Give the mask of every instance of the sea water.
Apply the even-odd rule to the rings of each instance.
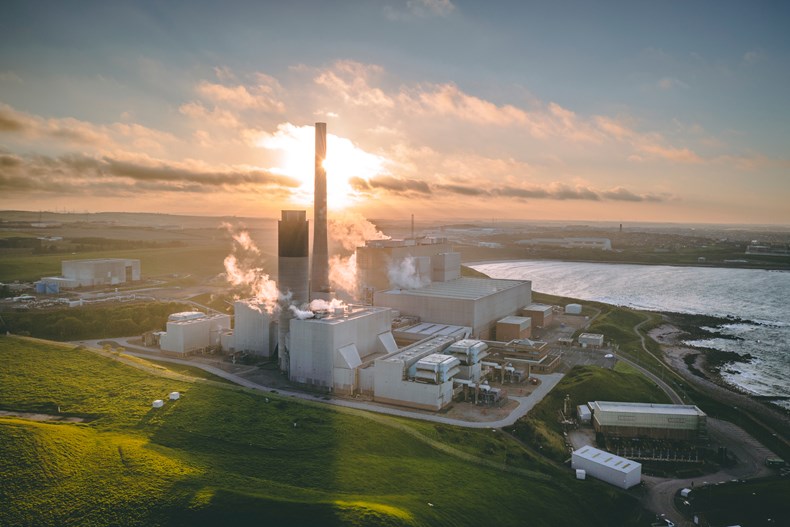
[[[550,261],[511,261],[471,265],[476,269],[492,277],[531,280],[534,291],[648,310],[737,317],[739,321],[716,328],[717,332],[730,338],[716,338],[688,341],[689,345],[700,346],[752,356],[751,361],[733,363],[723,367],[721,373],[726,381],[757,395],[790,397],[790,272],[785,271],[699,267],[585,263]],[[790,408],[790,401],[778,401],[779,405]]]

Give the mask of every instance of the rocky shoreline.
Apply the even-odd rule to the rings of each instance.
[[[721,402],[748,413],[771,428],[786,444],[790,445],[790,411],[755,396],[742,388],[726,382],[719,373],[719,369],[731,361],[723,361],[720,365],[708,360],[706,350],[687,346],[682,342],[688,339],[690,333],[668,322],[648,331],[648,336],[660,345],[665,363],[688,383],[697,389]]]

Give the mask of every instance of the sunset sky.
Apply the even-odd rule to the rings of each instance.
[[[667,1],[567,2],[428,0],[369,0],[326,2],[206,2],[187,0],[122,2],[6,1],[0,19],[0,209],[92,211],[131,211],[275,217],[283,207],[310,209],[313,172],[313,122],[328,122],[329,209],[357,211],[371,218],[524,219],[790,224],[790,2]]]

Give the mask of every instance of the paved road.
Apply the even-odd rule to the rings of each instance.
[[[643,476],[643,481],[648,491],[642,502],[645,507],[659,514],[663,514],[680,527],[693,527],[693,523],[685,519],[674,507],[674,497],[681,488],[699,487],[701,485],[719,483],[771,475],[775,472],[764,466],[764,459],[774,454],[746,432],[732,423],[718,419],[708,418],[707,423],[710,436],[715,443],[726,446],[737,459],[737,464],[715,473],[693,478],[681,479],[672,479]]]
[[[533,375],[541,380],[541,384],[527,397],[510,396],[510,399],[517,401],[518,405],[507,417],[494,421],[475,422],[449,418],[433,414],[417,412],[374,403],[334,398],[325,399],[322,397],[318,398],[313,394],[276,388],[277,392],[282,395],[344,407],[390,415],[470,428],[499,428],[513,425],[519,419],[524,416],[554,388],[564,375],[559,373],[544,375]],[[105,342],[126,348],[125,354],[159,361],[196,367],[247,388],[263,391],[270,391],[274,388],[256,383],[235,374],[227,372],[217,367],[194,361],[163,356],[155,353],[151,353],[149,349],[131,344],[125,339],[100,339],[74,342],[85,346],[101,349]]]

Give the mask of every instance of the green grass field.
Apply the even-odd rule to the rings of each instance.
[[[575,407],[593,400],[659,403],[667,403],[671,402],[659,388],[643,376],[630,368],[625,371],[614,371],[593,366],[577,366],[571,370],[549,394],[524,418],[518,421],[514,427],[513,432],[516,436],[531,444],[537,444],[545,455],[558,461],[566,460],[569,456],[564,444],[561,425],[558,421],[558,411],[562,410],[566,395],[570,396],[571,405],[570,412],[571,416],[575,415]]]
[[[89,417],[88,422],[73,424],[37,422],[16,418],[0,418],[0,525],[386,525],[476,525],[489,520],[504,525],[640,525],[641,510],[631,497],[596,482],[576,482],[568,470],[548,462],[528,447],[506,437],[491,439],[491,430],[427,429],[423,423],[349,410],[195,380],[169,373],[160,377],[90,351],[56,343],[0,336],[0,409]],[[542,475],[538,479],[497,466],[504,455],[510,463]],[[171,391],[182,391],[183,398],[152,410],[151,400],[165,397]]]
[[[224,271],[223,261],[231,247],[218,244],[215,246],[199,246],[152,248],[82,252],[74,254],[68,253],[42,254],[38,255],[28,254],[6,254],[2,256],[0,268],[0,282],[27,281],[35,281],[44,276],[61,276],[61,261],[75,259],[122,258],[141,259],[141,272],[144,278],[159,277],[175,274],[183,275],[187,273],[202,277],[212,277]]]

